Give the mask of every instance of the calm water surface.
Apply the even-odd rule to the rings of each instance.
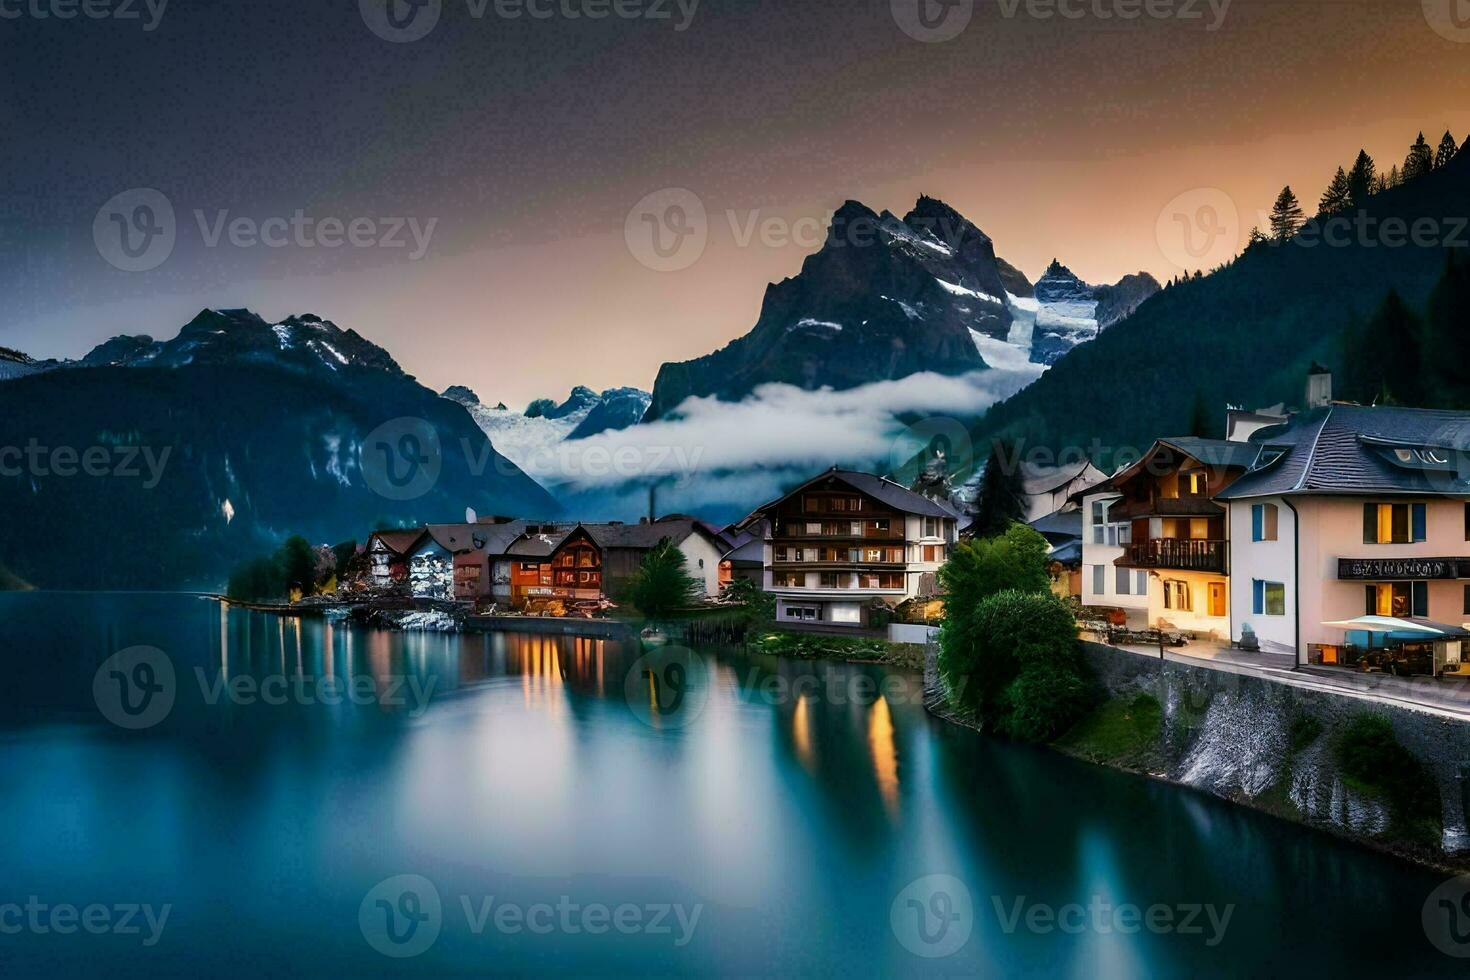
[[[830,974],[1119,976],[1465,975],[1467,961],[1447,958],[1426,939],[1420,910],[1442,877],[1201,795],[953,729],[923,712],[917,676],[875,667],[797,663],[703,650],[672,669],[610,642],[522,635],[391,634],[231,610],[190,596],[0,595],[0,788],[0,905],[104,906],[115,923],[129,906],[170,907],[160,930],[136,913],[137,933],[6,929],[0,936],[0,975],[140,975]],[[173,706],[156,725],[132,732],[108,722],[94,696],[94,677],[112,654],[140,644],[160,649],[174,671]],[[1166,907],[1177,927],[1196,908],[1191,931],[1140,928],[1111,912],[1062,912],[1070,905]],[[964,943],[946,959],[921,957],[959,939]],[[1230,916],[1221,936],[1201,906]],[[128,662],[123,677],[163,685]],[[1052,925],[1046,907],[1062,913],[1069,930]]]

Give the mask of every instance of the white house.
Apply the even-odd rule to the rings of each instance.
[[[1341,663],[1342,649],[1367,639],[1332,624],[1370,615],[1419,619],[1458,628],[1470,617],[1470,413],[1334,404],[1294,418],[1290,424],[1255,434],[1262,451],[1255,466],[1219,495],[1229,503],[1232,546],[1231,634],[1237,638],[1248,623],[1266,649],[1295,653],[1299,663]]]

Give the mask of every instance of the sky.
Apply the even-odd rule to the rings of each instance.
[[[923,192],[951,203],[994,239],[998,253],[1035,279],[1054,256],[1092,283],[1144,269],[1162,278],[1229,253],[1288,183],[1308,205],[1363,145],[1383,163],[1400,162],[1415,134],[1470,136],[1470,22],[1452,0],[946,0],[251,0],[0,0],[0,344],[41,357],[75,357],[120,332],[169,336],[203,307],[249,307],[272,319],[311,311],[380,343],[427,386],[468,385],[489,403],[564,396],[573,385],[651,387],[660,364],[706,354],[751,329],[767,284],[797,273],[831,213],[847,198],[903,214]],[[1219,244],[1191,251],[1191,227]]]

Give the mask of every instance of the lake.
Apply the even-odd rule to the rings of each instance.
[[[782,661],[737,652],[627,649],[612,641],[513,634],[390,633],[230,609],[190,595],[0,594],[5,679],[0,691],[0,971],[9,976],[640,974],[1044,975],[1061,976],[1464,975],[1465,964],[1435,948],[1420,915],[1442,876],[1207,796],[956,728],[924,712],[918,675],[874,666]]]

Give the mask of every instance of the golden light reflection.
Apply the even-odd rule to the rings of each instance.
[[[798,760],[808,772],[815,773],[816,767],[816,758],[812,738],[811,728],[810,705],[808,695],[802,694],[798,698],[793,715],[792,728],[793,739]]]
[[[896,815],[898,808],[898,781],[896,744],[890,709],[885,697],[880,695],[870,712],[868,730],[869,745],[873,755],[877,782],[886,807],[892,815]]]

